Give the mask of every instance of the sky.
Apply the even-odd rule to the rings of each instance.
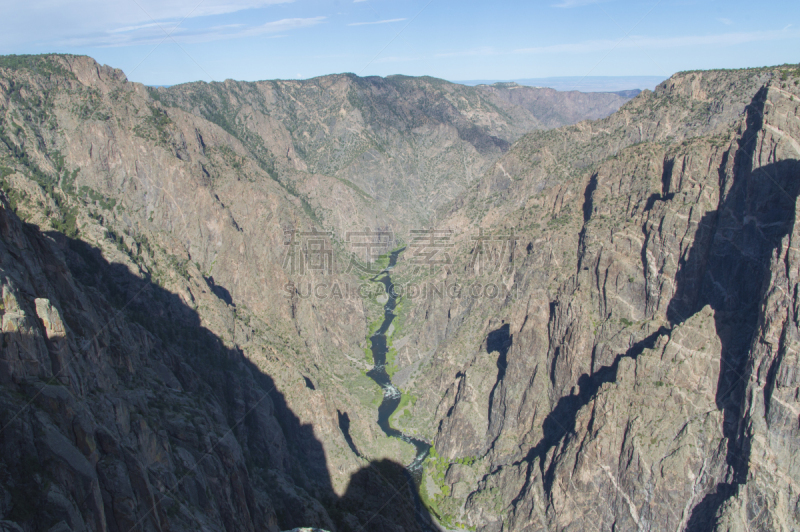
[[[130,80],[152,85],[168,85],[197,80],[303,79],[332,73],[351,72],[360,75],[429,75],[450,80],[503,80],[565,76],[664,76],[683,70],[750,67],[800,62],[800,4],[797,0],[760,2],[729,0],[551,0],[507,1],[425,0],[0,0],[0,54],[63,53],[85,54],[124,71]]]

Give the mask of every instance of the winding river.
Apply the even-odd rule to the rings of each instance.
[[[391,427],[389,419],[399,405],[401,398],[401,392],[393,385],[390,377],[386,370],[386,359],[388,348],[386,334],[396,315],[395,311],[397,300],[390,274],[391,270],[396,264],[399,256],[405,248],[391,252],[388,267],[370,280],[382,284],[388,299],[384,306],[384,319],[380,327],[370,338],[374,367],[366,374],[371,378],[383,389],[383,399],[378,410],[378,425],[387,436],[397,438],[413,445],[416,449],[416,455],[414,459],[406,468],[414,483],[418,485],[422,481],[423,464],[429,453],[431,446],[424,441],[409,436]],[[424,530],[428,528],[427,520],[422,517],[421,501],[416,489],[413,490],[418,517]]]

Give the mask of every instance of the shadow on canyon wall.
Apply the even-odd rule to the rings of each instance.
[[[488,418],[491,420],[495,394],[500,383],[504,380],[508,365],[507,360],[508,352],[513,343],[513,335],[510,334],[510,324],[506,323],[497,329],[490,332],[486,341],[486,353],[499,352],[496,364],[498,372],[497,377],[490,393],[489,402]]]
[[[763,115],[767,89],[762,87],[749,105],[745,131],[734,153],[732,176],[727,175],[728,157],[723,158],[719,171],[721,193],[718,208],[703,217],[686,260],[679,264],[675,293],[668,306],[667,314],[670,324],[631,346],[626,352],[616,356],[612,364],[580,377],[577,393],[561,397],[543,423],[543,437],[517,464],[527,462],[529,466],[526,483],[513,503],[518,502],[528,490],[534,462],[538,463],[545,490],[549,492],[554,480],[556,459],[547,460],[548,451],[573,436],[578,411],[593,400],[602,384],[616,381],[619,362],[624,358],[636,359],[645,349],[653,347],[660,335],[670,335],[672,329],[708,305],[714,310],[716,330],[722,345],[719,377],[716,394],[717,407],[723,411],[723,432],[727,442],[727,462],[730,473],[728,482],[721,482],[694,507],[687,525],[687,532],[711,530],[716,525],[720,508],[748,480],[749,438],[745,431],[742,408],[750,369],[750,350],[758,324],[760,306],[771,279],[770,264],[775,251],[794,226],[797,195],[800,191],[800,161],[791,158],[754,169],[759,132],[763,131]],[[676,194],[671,189],[675,161],[665,160],[661,193],[648,199],[646,210],[651,210],[658,201],[670,201]],[[591,210],[591,193],[597,184],[590,180],[584,204],[585,222]]]
[[[419,498],[403,465],[389,460],[367,462],[351,477],[345,494],[340,497],[334,492],[323,447],[314,435],[312,426],[301,422],[288,406],[286,400],[273,379],[249,360],[239,348],[227,348],[221,339],[202,326],[199,315],[179,297],[151,281],[132,274],[125,265],[106,262],[99,250],[80,240],[69,238],[59,232],[48,233],[62,253],[72,277],[86,293],[103,298],[130,322],[139,324],[161,341],[164,349],[174,345],[205,383],[203,389],[214,396],[198,394],[199,402],[214,401],[224,406],[227,426],[242,448],[247,466],[247,471],[225,472],[254,480],[260,474],[260,486],[276,484],[275,468],[287,473],[294,485],[291,490],[306,493],[318,501],[325,510],[315,514],[302,507],[302,498],[281,498],[280,489],[270,490],[269,495],[281,530],[299,527],[319,527],[340,531],[420,531],[439,530],[426,510],[417,503]],[[42,517],[47,498],[32,491],[27,512],[16,514],[27,530],[47,530]],[[277,456],[257,419],[274,415],[286,440],[288,456]],[[256,383],[255,395],[261,399],[243,404],[241,397],[234,394],[239,378],[246,374]],[[167,524],[160,522],[169,512],[159,507],[158,493],[151,516],[134,528],[160,530]],[[35,246],[48,247],[38,227],[24,223],[24,232]],[[241,496],[246,515],[254,515],[253,491],[249,487]],[[231,304],[227,290],[210,281],[211,290],[227,303]],[[233,517],[222,515],[227,532],[238,530]],[[343,435],[354,454],[359,455],[348,433]],[[340,413],[340,425],[350,425],[347,413]],[[146,382],[124,382],[126,386],[148,387]],[[48,273],[51,284],[64,281]],[[114,509],[106,507],[105,516],[114,516]],[[313,383],[306,377],[306,386],[314,390]],[[117,530],[120,526],[109,524],[109,530]],[[309,522],[309,514],[318,516]],[[36,293],[33,297],[47,297]]]
[[[763,301],[771,281],[770,265],[784,238],[792,232],[795,222],[796,203],[800,187],[800,160],[788,159],[756,168],[755,155],[762,126],[767,89],[762,87],[748,107],[746,126],[734,156],[732,176],[725,174],[728,161],[724,159],[719,170],[721,197],[718,209],[703,216],[687,259],[680,264],[676,279],[676,291],[668,307],[667,317],[673,325],[680,324],[708,304],[714,311],[716,332],[722,344],[719,376],[715,400],[718,408],[723,411],[723,433],[727,441],[726,460],[730,473],[727,481],[721,482],[694,507],[687,526],[687,532],[699,532],[715,527],[720,507],[730,498],[736,495],[739,487],[747,482],[750,451],[750,438],[745,429],[744,409],[745,394],[753,362],[750,355],[757,329]]]

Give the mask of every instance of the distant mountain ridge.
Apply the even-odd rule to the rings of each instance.
[[[617,92],[635,89],[643,90],[647,89],[652,90],[660,83],[666,80],[670,76],[567,76],[563,77],[531,78],[525,78],[510,80],[465,80],[453,82],[470,86],[512,82],[526,86],[552,88],[561,91],[604,92]]]
[[[0,428],[0,530],[120,531],[141,530],[282,530],[305,525],[337,530],[416,531],[417,517],[408,490],[395,497],[406,481],[401,464],[413,459],[413,447],[383,435],[372,417],[383,392],[366,374],[365,348],[370,325],[385,315],[376,299],[303,297],[285,287],[335,278],[343,287],[359,284],[355,273],[310,270],[303,275],[286,268],[287,234],[319,227],[333,234],[326,246],[340,245],[346,231],[412,227],[478,179],[519,137],[562,120],[509,102],[499,91],[461,86],[432,78],[331,76],[304,81],[198,83],[157,89],[128,81],[124,73],[81,55],[0,56]],[[610,94],[598,96],[609,114],[626,100]],[[579,112],[563,120],[587,119]],[[590,97],[587,112],[598,112]]]
[[[301,81],[195,83],[158,89],[129,82],[122,72],[79,55],[0,57],[0,532],[282,530],[312,526],[335,532],[428,532],[431,518],[447,527],[487,532],[596,530],[761,531],[800,529],[800,468],[796,459],[800,405],[800,225],[796,223],[800,187],[800,66],[679,73],[629,101],[615,93],[564,92],[509,83],[469,87],[429,77],[332,75]],[[388,321],[384,295],[350,292],[378,278],[360,269],[329,268],[328,260],[347,258],[347,231],[373,233],[387,229],[430,234],[448,231],[447,242],[411,243],[391,272],[391,282],[406,289]],[[375,418],[385,392],[371,379],[373,337],[386,324],[387,370],[402,397],[390,426],[433,444],[418,485],[410,483],[404,465],[414,458],[414,446],[386,436]],[[305,269],[295,270],[295,234],[306,232],[306,256]],[[431,247],[449,258],[440,269],[418,261]]]
[[[287,170],[277,172],[281,181],[307,195],[314,210],[331,211],[328,198],[306,189],[309,173],[354,184],[388,217],[379,223],[424,224],[436,208],[455,196],[478,177],[519,138],[526,133],[608,116],[630,99],[631,95],[566,93],[528,87],[470,87],[427,76],[415,77],[401,75],[360,77],[346,72],[304,80],[197,82],[150,90],[153,96],[167,106],[180,108],[219,125],[244,143],[253,155]]]

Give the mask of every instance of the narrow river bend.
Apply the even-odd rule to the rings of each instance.
[[[423,441],[409,436],[396,429],[392,428],[390,424],[390,416],[396,411],[401,399],[401,393],[392,383],[389,375],[386,370],[386,360],[388,349],[386,334],[396,315],[395,311],[397,300],[390,274],[391,270],[396,264],[399,256],[405,248],[391,252],[388,267],[370,280],[382,284],[388,299],[384,306],[384,319],[380,327],[370,338],[374,367],[366,374],[371,378],[383,389],[383,399],[378,410],[378,425],[387,436],[397,438],[413,445],[416,449],[416,455],[413,461],[406,467],[411,481],[417,485],[422,481],[423,464],[429,453],[431,445]],[[430,524],[422,515],[421,503],[417,489],[413,489],[418,518],[424,530],[429,530]]]

